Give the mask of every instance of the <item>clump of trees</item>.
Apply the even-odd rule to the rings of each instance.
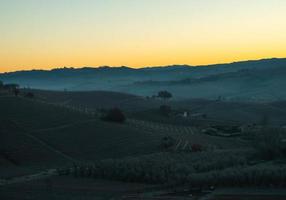
[[[12,91],[16,89],[19,89],[20,86],[17,84],[12,84],[14,83],[10,84],[4,84],[3,87],[4,89]]]
[[[169,116],[169,114],[170,114],[172,110],[171,111],[171,106],[165,105],[161,105],[159,108],[160,115],[161,113],[164,116]],[[170,92],[166,91],[159,91],[157,95],[158,98],[160,98],[165,101],[171,98],[172,98],[172,94]]]
[[[15,96],[19,96],[21,93],[20,86],[17,84],[12,83],[10,84],[4,84],[1,80],[0,82],[0,90],[1,90],[7,93],[13,94]],[[30,91],[28,92],[26,92],[21,95],[24,97],[31,98],[31,99],[35,97],[34,93]]]
[[[170,92],[166,91],[159,91],[157,97],[162,99],[165,100],[171,99],[173,96]]]
[[[112,122],[120,123],[124,123],[126,120],[126,118],[123,112],[118,108],[114,108],[109,110],[103,115],[102,120]]]
[[[17,84],[4,84],[1,80],[0,82],[0,89],[14,94],[16,96],[18,96],[20,94],[20,90],[19,87],[21,87]]]

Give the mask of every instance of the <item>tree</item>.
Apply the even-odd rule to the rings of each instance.
[[[120,109],[116,108],[112,108],[114,109],[109,110],[106,114],[102,119],[106,121],[121,123],[124,123],[126,119],[125,115],[123,113]]]
[[[12,93],[16,96],[18,96],[20,92],[19,87],[19,85],[17,84],[4,84],[3,86],[4,90],[7,90]]]
[[[19,89],[19,85],[17,84],[6,84],[5,83],[4,88],[8,90],[13,91],[16,89]]]
[[[172,94],[170,92],[166,91],[159,91],[158,93],[158,97],[163,99],[166,100],[172,98]]]

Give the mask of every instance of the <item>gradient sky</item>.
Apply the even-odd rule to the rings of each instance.
[[[106,65],[115,66],[127,65],[133,67],[178,64],[188,64],[195,65],[274,57],[286,57],[286,0],[0,0],[0,72],[27,69],[47,69],[66,66],[71,67],[94,66]]]

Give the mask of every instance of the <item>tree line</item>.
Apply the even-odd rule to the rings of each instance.
[[[13,94],[15,96],[19,96],[21,94],[20,85],[18,84],[13,83],[5,84],[0,79],[0,91],[5,91],[5,92]],[[33,92],[30,91],[28,92],[23,93],[23,96],[26,97],[30,98],[34,98],[34,96],[35,96]]]

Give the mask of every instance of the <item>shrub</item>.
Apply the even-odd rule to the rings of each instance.
[[[124,123],[126,119],[125,115],[123,113],[120,109],[116,108],[112,108],[114,109],[109,110],[106,114],[102,119],[106,121],[121,123]]]

